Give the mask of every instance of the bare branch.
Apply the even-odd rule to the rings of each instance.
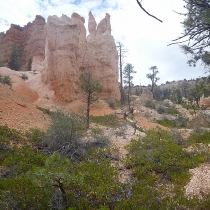
[[[190,40],[183,40],[185,41],[175,42],[171,43],[166,46],[168,46],[176,44],[180,44],[188,41]]]
[[[171,10],[177,14],[186,16],[187,14],[176,12],[175,10]]]
[[[163,22],[163,21],[152,15],[145,10],[142,5],[139,1],[140,0],[137,0],[137,2],[140,8],[148,15],[152,17],[161,22]]]

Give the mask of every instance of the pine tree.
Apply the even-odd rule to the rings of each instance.
[[[80,76],[79,78],[81,86],[81,88],[84,92],[86,96],[87,109],[86,114],[86,129],[90,128],[89,127],[89,120],[90,108],[90,104],[96,100],[96,99],[93,95],[94,92],[98,92],[98,93],[102,91],[102,86],[97,79],[94,79],[92,75],[89,71],[84,71]]]
[[[156,85],[156,83],[159,79],[157,76],[157,74],[160,72],[157,70],[157,66],[153,66],[148,69],[152,71],[152,73],[148,73],[146,76],[147,78],[151,80],[152,84],[151,85],[151,91],[153,95],[154,98],[154,89]]]
[[[31,71],[32,65],[32,60],[31,57],[28,61],[27,70],[30,71]]]
[[[18,71],[19,70],[17,54],[16,44],[14,44],[11,54],[7,67],[8,65],[8,69],[9,67],[10,69]]]
[[[130,101],[131,88],[133,85],[133,77],[132,75],[137,72],[132,69],[135,68],[131,65],[133,64],[127,63],[123,71],[124,77],[123,75],[124,80],[124,84],[128,86],[128,101],[129,111],[130,109],[130,102],[131,100]]]

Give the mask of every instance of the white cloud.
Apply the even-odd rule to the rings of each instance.
[[[140,83],[147,85],[150,81],[146,78],[146,74],[148,73],[151,66],[157,66],[160,72],[160,83],[167,81],[183,79],[189,79],[198,77],[203,75],[203,71],[200,67],[194,68],[187,67],[187,57],[183,54],[181,52],[178,46],[173,45],[168,47],[167,44],[171,43],[171,40],[178,37],[182,32],[182,27],[180,23],[184,18],[172,11],[173,10],[180,12],[183,12],[183,0],[152,0],[142,1],[143,5],[147,11],[161,19],[164,23],[161,23],[145,14],[138,6],[136,1],[120,0],[29,0],[25,1],[21,0],[2,0],[0,3],[0,31],[6,31],[11,23],[22,25],[26,25],[28,22],[33,21],[36,15],[42,15],[46,20],[49,15],[56,15],[61,16],[63,13],[70,17],[73,12],[77,12],[86,19],[86,25],[87,27],[88,13],[91,9],[98,23],[105,15],[105,13],[109,13],[111,17],[112,33],[116,41],[121,41],[128,50],[127,56],[125,60],[126,63],[132,63],[135,69],[138,73],[135,76],[134,81],[135,85]]]

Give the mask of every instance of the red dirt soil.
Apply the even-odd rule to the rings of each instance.
[[[49,124],[50,120],[48,116],[46,115],[41,111],[34,105],[33,105],[31,100],[25,98],[16,92],[7,85],[4,85],[0,83],[0,125],[8,125],[9,127],[21,130],[26,130],[30,128],[38,128],[43,130],[46,129]]]

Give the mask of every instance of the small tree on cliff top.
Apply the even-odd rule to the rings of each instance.
[[[102,91],[102,86],[97,79],[94,79],[92,75],[89,71],[85,71],[80,75],[79,79],[81,84],[81,88],[84,92],[86,96],[87,109],[86,114],[86,129],[90,128],[89,127],[89,120],[90,108],[90,104],[96,100],[96,96],[95,98],[93,95],[94,92],[98,92],[98,93]]]

